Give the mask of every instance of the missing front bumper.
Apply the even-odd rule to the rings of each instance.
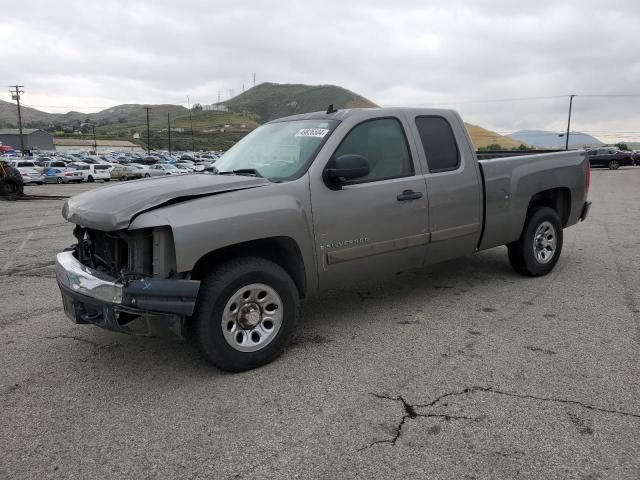
[[[185,317],[192,316],[201,282],[188,280],[147,278],[128,282],[124,284],[109,276],[81,264],[71,252],[61,252],[56,259],[56,278],[62,294],[64,309],[67,316],[76,323],[90,323],[103,328],[124,333],[136,333],[129,324],[132,320],[143,318],[149,328],[150,319],[165,319],[173,322],[177,320],[182,324]]]

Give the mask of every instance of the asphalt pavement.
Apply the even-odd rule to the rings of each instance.
[[[178,478],[241,479],[294,478],[361,479],[640,479],[640,168],[623,168],[617,171],[593,170],[590,198],[594,203],[588,220],[566,230],[563,254],[552,275],[534,279],[520,277],[511,270],[504,247],[347,290],[326,293],[303,303],[302,319],[292,343],[280,359],[268,366],[240,374],[223,373],[206,363],[191,344],[177,339],[131,337],[69,322],[63,314],[53,269],[54,254],[73,242],[72,227],[61,218],[62,200],[0,201],[0,479]],[[69,195],[104,184],[26,187],[27,193]]]

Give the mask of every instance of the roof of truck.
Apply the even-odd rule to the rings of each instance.
[[[374,107],[372,108],[364,108],[342,109],[337,110],[332,113],[327,113],[327,111],[321,111],[305,113],[284,117],[272,120],[267,123],[272,123],[295,120],[324,120],[328,119],[339,120],[343,120],[349,117],[365,111],[376,111],[383,115],[392,115],[401,112],[406,112],[430,114],[434,114],[454,111],[450,109],[439,109],[420,107]]]

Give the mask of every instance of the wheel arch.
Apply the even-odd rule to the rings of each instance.
[[[571,211],[571,190],[566,187],[558,187],[539,192],[532,196],[529,202],[527,210],[527,219],[535,209],[542,206],[551,208],[557,212],[561,220],[563,228],[567,226]]]
[[[281,266],[291,277],[296,285],[301,298],[306,296],[308,286],[305,266],[301,250],[296,241],[290,237],[278,236],[258,239],[226,246],[207,253],[198,259],[191,271],[191,278],[198,280],[202,279],[206,273],[216,266],[231,259],[250,256],[264,258]]]

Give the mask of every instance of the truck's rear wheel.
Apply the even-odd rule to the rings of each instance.
[[[193,319],[195,339],[205,358],[221,369],[234,372],[243,371],[269,363],[281,354],[298,319],[299,297],[295,283],[282,267],[266,259],[250,257],[230,261],[214,269],[203,279]]]
[[[520,274],[528,276],[540,276],[545,275],[552,271],[556,264],[561,253],[563,242],[563,232],[560,218],[555,210],[547,207],[539,207],[530,213],[527,218],[523,232],[519,240],[508,245],[508,253],[511,266]]]
[[[611,170],[616,170],[618,169],[620,165],[618,161],[616,160],[611,160],[608,164],[608,168]]]

